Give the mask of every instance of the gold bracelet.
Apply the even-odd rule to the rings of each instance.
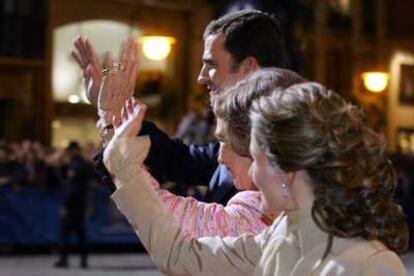
[[[113,130],[114,128],[115,127],[111,124],[108,124],[104,126],[101,128],[104,130]]]
[[[112,137],[114,133],[114,128],[112,124],[108,124],[101,127],[100,126],[99,131],[101,138],[105,141],[109,141]]]

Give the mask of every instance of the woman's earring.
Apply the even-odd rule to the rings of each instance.
[[[288,195],[288,187],[286,183],[282,183],[282,196],[286,198]]]

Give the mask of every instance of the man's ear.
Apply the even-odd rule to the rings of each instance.
[[[248,74],[255,71],[260,67],[258,63],[256,58],[252,56],[248,56],[242,61],[239,67],[239,70],[244,74]]]

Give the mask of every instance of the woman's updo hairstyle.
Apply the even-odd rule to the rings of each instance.
[[[252,133],[272,164],[278,164],[286,173],[305,169],[311,178],[315,199],[312,210],[313,219],[321,229],[335,236],[347,238],[361,237],[367,240],[379,239],[390,249],[398,253],[405,251],[408,243],[408,231],[400,206],[393,202],[393,196],[396,184],[395,172],[385,152],[386,143],[384,138],[365,125],[361,110],[344,100],[341,96],[317,83],[308,82],[292,86],[283,91],[275,91],[269,96],[260,98],[253,103],[250,116],[252,123]]]

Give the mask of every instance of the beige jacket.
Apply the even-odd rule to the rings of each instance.
[[[297,276],[310,275],[320,275],[324,276],[333,275],[385,275],[389,276],[405,275],[403,264],[398,256],[389,250],[380,241],[366,241],[362,239],[347,239],[335,238],[332,250],[327,258],[315,271],[314,266],[323,254],[328,236],[318,228],[307,213],[297,225],[290,225],[287,215],[281,215],[272,225],[257,236],[244,235],[236,238],[226,238],[212,237],[195,239],[185,235],[168,213],[148,179],[138,170],[136,161],[148,153],[142,151],[142,144],[149,143],[149,139],[130,138],[117,140],[109,145],[104,155],[104,162],[108,169],[113,174],[117,190],[112,196],[121,212],[125,215],[135,230],[141,241],[155,262],[164,273],[171,275],[226,275],[293,275]]]

